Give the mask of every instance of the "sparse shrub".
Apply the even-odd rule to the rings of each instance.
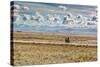
[[[70,41],[69,37],[66,37],[65,40],[66,43],[69,43]]]

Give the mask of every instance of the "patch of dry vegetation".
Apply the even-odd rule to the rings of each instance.
[[[16,65],[25,65],[40,64],[49,64],[62,63],[77,62],[92,61],[96,61],[97,59],[97,47],[95,46],[80,46],[70,45],[66,45],[58,44],[60,45],[54,44],[50,44],[34,43],[19,43],[21,42],[17,43],[15,42],[11,45],[13,45],[13,51],[11,52],[14,52],[12,59],[14,60],[13,64]],[[44,40],[46,39],[51,40],[55,39],[56,42],[60,40],[60,38],[62,42],[65,39],[62,39],[66,36],[64,35],[58,35],[54,34],[56,35],[49,34],[51,35],[46,34],[45,36],[45,34],[35,33],[22,33],[22,32],[20,33],[16,32],[18,33],[14,33],[14,39],[23,40],[29,40],[36,39],[36,37],[41,40],[41,39]],[[89,39],[96,40],[96,38],[95,38],[91,38]],[[87,38],[83,38],[83,40],[84,39],[85,39]],[[82,39],[82,38],[82,37],[79,38]]]
[[[45,64],[60,63],[72,62],[76,62],[91,61],[96,61],[97,59],[97,52],[96,47],[88,47],[82,46],[84,47],[78,46],[80,47],[76,46],[60,45],[52,45],[46,44],[48,45],[38,44],[26,44],[14,43],[14,64],[17,65],[21,65],[36,64]]]

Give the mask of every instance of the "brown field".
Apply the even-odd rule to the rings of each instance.
[[[37,32],[39,33],[33,32],[35,33],[31,32],[14,32],[12,38],[13,36],[13,40],[11,40],[11,64],[14,65],[29,65],[36,64],[34,65],[41,64],[50,64],[61,63],[78,62],[92,61],[96,61],[97,59],[97,44],[96,46],[97,42],[96,41],[97,37],[94,35],[88,35],[72,34],[68,35],[70,34],[60,33],[43,33]],[[69,37],[70,39],[70,43],[65,43],[65,37]]]

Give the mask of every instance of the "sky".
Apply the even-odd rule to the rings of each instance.
[[[96,32],[97,25],[97,6],[83,5],[66,4],[50,3],[33,2],[21,1],[14,1],[14,4],[10,6],[12,7],[10,8],[14,7],[14,10],[10,10],[14,12],[13,17],[14,17],[14,21],[12,22],[14,25],[14,30],[29,31],[27,30],[34,31],[40,31],[49,32],[53,32],[57,31],[58,32],[62,30],[63,28],[63,32],[69,31],[67,30],[70,28],[79,30],[80,29],[84,29],[88,31],[92,31],[91,30],[95,32]],[[68,17],[69,14],[69,19]],[[75,31],[77,30],[72,30]],[[96,19],[94,19],[95,17]]]
[[[69,4],[62,4],[52,3],[48,3],[34,2],[27,2],[19,1],[15,1],[14,3],[15,5],[19,5],[19,8],[24,8],[25,7],[28,9],[26,10],[30,9],[28,10],[30,11],[25,11],[21,9],[21,11],[28,13],[29,12],[31,13],[32,12],[38,8],[42,9],[43,10],[54,10],[54,12],[58,10],[59,10],[61,9],[59,8],[64,8],[67,10],[65,11],[70,11],[75,12],[87,14],[95,14],[95,12],[97,8],[97,6],[81,5],[77,5]],[[61,6],[62,6],[63,7],[61,7]],[[59,12],[60,12],[61,11],[59,11]]]

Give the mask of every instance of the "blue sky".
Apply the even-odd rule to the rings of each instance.
[[[68,27],[72,27],[73,29],[75,28],[80,29],[84,29],[88,28],[91,29],[92,27],[93,31],[95,29],[96,31],[96,22],[89,21],[89,24],[94,24],[92,25],[85,25],[88,24],[87,21],[85,21],[83,20],[84,23],[80,24],[78,24],[74,22],[74,24],[71,23],[71,25],[69,24],[70,25],[66,24],[67,25],[62,24],[63,22],[64,16],[68,15],[66,14],[71,14],[73,19],[73,16],[75,21],[75,18],[79,15],[83,17],[82,19],[86,18],[90,18],[88,17],[92,18],[92,17],[97,15],[97,6],[83,5],[66,4],[48,3],[34,2],[18,1],[14,1],[14,5],[10,7],[16,6],[15,7],[17,8],[14,11],[14,15],[17,16],[17,20],[13,22],[15,26],[14,28],[16,31],[16,29],[18,30],[23,29],[21,30],[27,29],[25,30],[29,29],[28,30],[32,28],[33,26],[34,30],[33,31],[39,30],[39,31],[43,28],[43,29],[47,28],[47,30],[50,30],[50,28],[56,31],[61,31],[61,28],[67,28],[68,30]],[[54,17],[55,15],[57,18],[61,18],[57,20],[60,20],[58,21],[57,22],[56,24],[54,20],[53,22],[51,19],[50,23],[47,19],[48,14],[49,15]],[[41,17],[43,21],[37,22],[33,20],[30,20],[30,19],[33,15],[35,18],[39,16],[40,17]],[[25,17],[28,19],[24,21],[23,18],[23,17]],[[38,20],[40,19],[36,19],[34,20]],[[53,25],[53,27],[50,26]],[[46,27],[44,27],[42,26],[44,26]],[[65,32],[65,29],[64,30]]]
[[[97,6],[81,5],[77,5],[69,4],[60,4],[52,3],[48,3],[34,2],[28,2],[18,1],[13,2],[21,7],[20,8],[24,7],[25,6],[31,9],[27,12],[31,12],[34,11],[35,8],[40,8],[50,10],[50,9],[57,10],[59,7],[60,6],[66,7],[68,11],[77,12],[78,12],[86,14],[91,13],[95,13],[95,12],[97,8]]]

